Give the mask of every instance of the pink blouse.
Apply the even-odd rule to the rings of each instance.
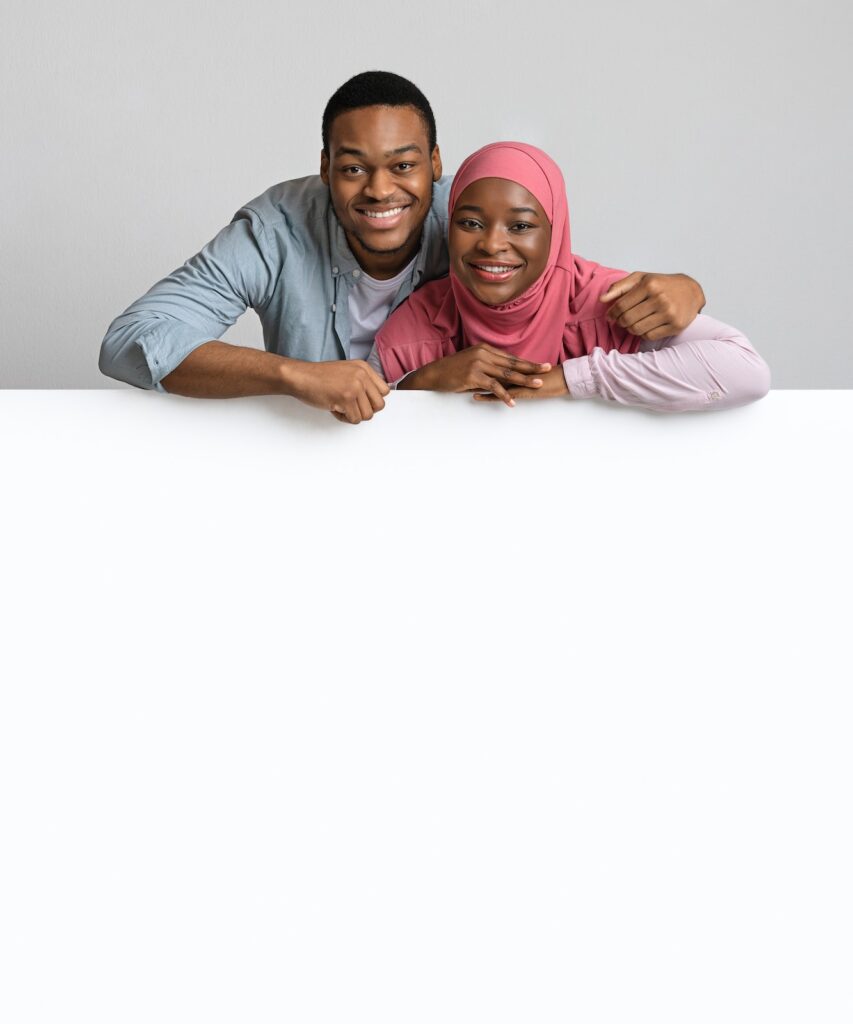
[[[585,355],[565,360],[562,365],[571,399],[596,397],[621,404],[642,407],[663,412],[678,412],[730,407],[761,399],[770,389],[770,370],[740,330],[700,313],[685,330],[674,336],[653,342],[642,341],[637,352],[629,353],[597,347]],[[369,356],[369,364],[382,376],[383,371],[375,347]]]

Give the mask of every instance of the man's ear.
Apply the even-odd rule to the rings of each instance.
[[[436,145],[433,150],[431,159],[433,171],[433,180],[437,182],[442,177],[442,165],[439,147]]]
[[[328,155],[325,150],[321,150],[320,169],[320,175],[323,182],[327,185],[329,184],[329,160]]]

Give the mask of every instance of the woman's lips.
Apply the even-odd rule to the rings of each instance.
[[[514,277],[518,271],[522,269],[522,265],[512,265],[496,263],[485,263],[477,264],[469,263],[468,267],[479,279],[490,283],[507,281]]]
[[[409,204],[374,209],[370,208],[357,208],[356,212],[364,224],[375,230],[390,230],[398,226],[408,211]]]

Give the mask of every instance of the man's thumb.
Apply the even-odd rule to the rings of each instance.
[[[622,279],[611,284],[607,290],[600,295],[600,301],[604,303],[610,302],[624,294],[632,288],[635,282],[636,274],[630,274]]]

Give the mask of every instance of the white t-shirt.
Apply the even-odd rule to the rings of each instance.
[[[393,278],[385,280],[376,280],[362,271],[353,271],[354,284],[349,288],[348,305],[350,325],[350,359],[367,359],[373,346],[375,335],[389,315],[392,304],[403,281],[411,274],[415,260],[414,259]]]

